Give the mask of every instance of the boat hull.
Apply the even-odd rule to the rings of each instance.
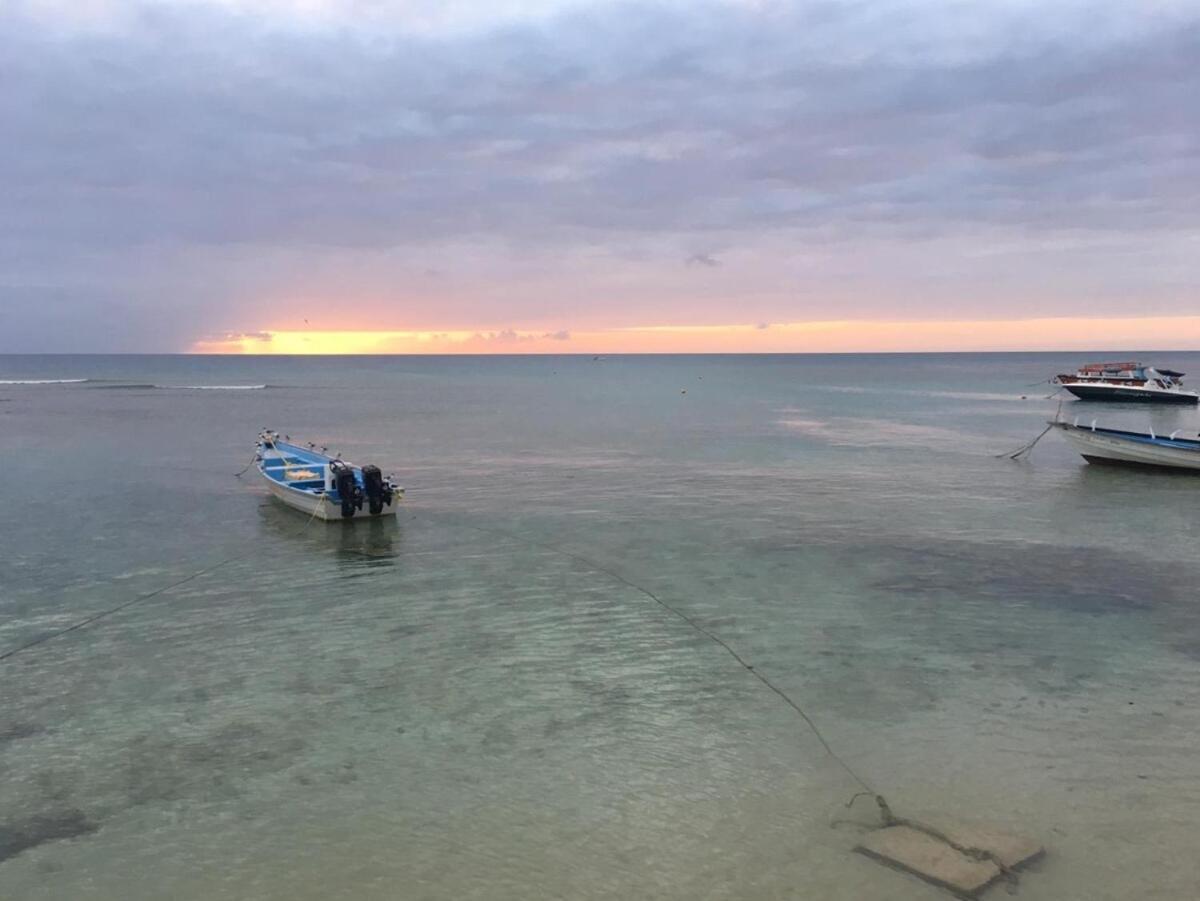
[[[1132,386],[1106,385],[1075,383],[1066,383],[1062,387],[1081,400],[1120,402],[1182,404],[1195,405],[1200,399],[1200,395],[1190,392],[1165,390]]]
[[[365,508],[355,512],[352,517],[342,517],[341,503],[325,496],[290,488],[263,474],[261,476],[272,496],[284,504],[309,516],[327,522],[338,522],[365,519],[375,519],[396,515],[398,504],[395,500],[390,506],[385,506],[380,514],[373,514]]]
[[[328,522],[342,522],[395,516],[405,489],[394,484],[390,477],[382,480],[377,467],[372,467],[373,486],[380,491],[381,510],[377,513],[371,512],[364,469],[315,450],[311,445],[307,448],[279,439],[278,434],[265,429],[259,436],[256,469],[271,495],[284,504],[312,518]],[[351,515],[344,517],[334,468],[343,477],[351,471],[357,484]]]
[[[1084,428],[1066,423],[1055,423],[1064,436],[1089,463],[1163,468],[1200,473],[1200,441],[1174,441],[1170,439],[1113,430]]]

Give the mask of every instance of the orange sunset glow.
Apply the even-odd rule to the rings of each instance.
[[[443,331],[367,330],[268,330],[210,338],[194,342],[190,352],[204,354],[276,354],[280,355],[329,354],[644,353],[933,352],[1031,350],[1089,350],[1110,347],[1136,347],[1142,349],[1200,349],[1200,315],[1127,319],[1039,318],[1004,320],[869,321],[843,320],[758,324],[650,326],[578,331],[512,330]]]

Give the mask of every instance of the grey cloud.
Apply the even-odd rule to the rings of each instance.
[[[235,341],[247,339],[264,342],[269,342],[273,339],[273,335],[267,331],[256,331],[252,332],[227,332],[206,336],[205,340],[212,341]]]
[[[851,6],[783,7],[774,16],[700,4],[690,13],[655,6],[561,18],[549,32],[531,29],[444,42],[403,36],[370,41],[345,32],[289,35],[209,11],[155,12],[132,34],[62,42],[10,24],[3,39],[9,69],[2,116],[9,135],[1,165],[7,189],[41,204],[21,208],[32,237],[106,247],[160,239],[207,242],[308,241],[320,244],[384,244],[502,228],[518,237],[551,226],[627,229],[742,228],[817,225],[833,213],[872,220],[882,201],[919,217],[1027,220],[1029,214],[1096,227],[1094,212],[1112,207],[1096,179],[1108,174],[1125,182],[1131,162],[1194,167],[1199,144],[1188,98],[1200,97],[1200,26],[1173,27],[1095,48],[1075,48],[1069,37],[978,48],[979,59],[877,58],[893,38],[871,30],[889,25]],[[865,54],[858,64],[796,53],[814,46],[822,31]],[[1194,222],[1193,198],[1150,196],[1156,217],[1167,204],[1176,219]],[[1049,203],[1029,182],[1039,174],[1058,186]],[[901,37],[928,24],[915,4]],[[770,181],[796,185],[806,196],[780,197]],[[1113,228],[1142,222],[1138,210],[1123,209]]]
[[[532,335],[523,335],[510,328],[498,331],[485,333],[476,333],[473,337],[476,341],[480,341],[492,343],[508,344],[528,342],[534,340]]]
[[[617,5],[567,13],[536,25],[440,36],[338,29],[291,29],[215,7],[144,8],[118,30],[59,34],[43,23],[0,12],[0,194],[0,284],[38,284],[47,271],[77,274],[59,286],[80,310],[104,293],[149,321],[167,294],[188,312],[171,318],[182,330],[202,326],[215,309],[230,314],[231,298],[278,275],[262,263],[247,262],[216,276],[209,256],[257,248],[305,248],[312,257],[476,241],[501,242],[514,260],[558,247],[605,249],[626,259],[686,256],[687,245],[756,248],[788,234],[801,246],[920,241],[1004,229],[1036,237],[1065,231],[1112,234],[1118,241],[1173,240],[1200,227],[1200,64],[1200,11],[1147,14],[1098,1],[1026,14],[982,6],[967,10],[931,3],[774,3],[758,9],[721,3]],[[716,266],[715,254],[691,254],[689,265]],[[514,321],[527,311],[515,303],[500,320]],[[31,295],[0,287],[0,302]],[[163,251],[177,255],[176,269],[161,262]],[[778,321],[784,310],[758,311]]]

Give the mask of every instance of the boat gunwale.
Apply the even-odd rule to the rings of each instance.
[[[1110,436],[1133,443],[1142,444],[1177,450],[1192,452],[1200,452],[1200,439],[1184,438],[1172,438],[1166,436],[1095,426],[1084,426],[1059,420],[1050,423],[1066,431]]]

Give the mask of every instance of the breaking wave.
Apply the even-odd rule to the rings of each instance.
[[[162,385],[150,383],[117,383],[92,386],[97,390],[259,390],[271,387],[265,384],[251,385]]]
[[[41,379],[19,380],[0,380],[0,385],[43,385],[84,383],[91,380],[84,378],[78,378],[76,379]]]
[[[813,390],[852,394],[874,394],[971,400],[999,401],[1006,402],[1024,399],[1030,390],[1025,388],[1025,395],[1018,392],[1010,393],[933,390],[908,389],[877,387],[870,388],[859,386],[830,386],[810,386],[809,390]]]
[[[265,384],[258,384],[256,385],[156,385],[152,387],[161,389],[184,390],[261,390],[270,387]]]

